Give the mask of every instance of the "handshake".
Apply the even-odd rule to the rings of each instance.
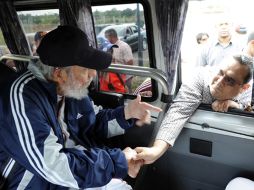
[[[128,169],[128,175],[133,178],[135,178],[137,175],[141,167],[144,163],[144,160],[142,159],[138,159],[137,156],[138,153],[133,149],[132,149],[129,147],[128,147],[124,149],[123,152],[125,155],[126,161],[127,159]]]
[[[134,179],[137,175],[142,165],[147,164],[153,163],[156,160],[166,151],[169,146],[165,141],[160,140],[156,140],[153,146],[148,148],[149,147],[137,147],[134,149],[129,148],[131,147],[124,148],[123,152],[128,163],[128,175]],[[151,115],[150,111],[158,112],[162,111],[159,107],[153,106],[147,103],[143,102],[141,102],[141,96],[137,94],[137,98],[129,102],[127,106],[125,106],[124,111],[125,119],[127,120],[132,118],[136,118],[137,119],[136,124],[138,126],[142,126],[145,124],[150,124],[151,120]]]
[[[130,147],[125,148],[123,151],[123,152],[128,163],[128,175],[133,178],[135,178],[137,175],[142,165],[146,164],[150,164],[157,160],[169,147],[170,145],[164,141],[160,140],[155,140],[155,141],[152,147],[136,147],[135,149],[131,149]]]

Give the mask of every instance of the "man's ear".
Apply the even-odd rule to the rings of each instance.
[[[52,73],[54,81],[59,80],[57,79],[61,76],[60,72],[60,69],[56,68],[54,68],[53,73]]]
[[[64,72],[63,71],[63,70],[59,68],[55,68],[53,72],[53,80],[58,83],[60,83],[60,84],[66,80],[66,78],[64,77],[66,73]]]
[[[247,90],[250,86],[250,84],[248,82],[247,84],[243,84],[243,85],[240,92],[241,93]]]

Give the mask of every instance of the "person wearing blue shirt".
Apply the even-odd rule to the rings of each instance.
[[[226,15],[222,15],[217,22],[215,28],[217,32],[217,38],[212,40],[208,43],[203,46],[200,52],[197,56],[196,66],[202,66],[219,67],[221,62],[228,56],[236,54],[242,50],[242,45],[232,38],[233,24],[230,18]]]
[[[14,73],[9,76],[0,93],[0,168],[1,174],[0,189],[9,189],[82,189],[106,186],[109,190],[112,184],[122,189],[131,189],[131,187],[122,180],[127,174],[132,177],[136,177],[143,161],[134,161],[136,154],[134,150],[128,147],[123,150],[116,148],[110,149],[97,141],[109,136],[115,128],[127,129],[133,126],[134,122],[132,118],[136,118],[137,124],[141,125],[150,121],[150,110],[159,111],[161,109],[140,101],[140,95],[126,106],[113,109],[104,110],[95,106],[87,94],[87,88],[98,70],[105,69],[110,65],[112,57],[110,54],[94,49],[90,47],[85,33],[76,27],[68,26],[59,26],[58,28],[47,33],[42,40],[37,52],[40,58],[29,63],[28,70],[22,73]]]

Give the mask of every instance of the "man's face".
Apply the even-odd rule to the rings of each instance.
[[[218,32],[218,36],[224,38],[225,38],[231,35],[231,32],[232,24],[227,21],[222,21],[224,22],[220,22],[216,27]]]
[[[206,35],[202,35],[202,38],[200,40],[200,44],[204,44],[208,42],[209,37]]]
[[[246,84],[243,84],[244,78],[246,77],[248,70],[247,66],[243,65],[242,65],[233,58],[229,60],[233,63],[219,70],[218,74],[214,77],[210,86],[210,91],[212,96],[217,100],[226,100],[231,99],[238,95],[240,93],[247,89]]]
[[[114,37],[110,36],[112,35],[105,34],[105,38],[112,44],[116,43],[115,42]]]
[[[69,71],[65,71],[66,74],[63,74],[62,77],[63,80],[62,81],[59,85],[60,90],[62,93],[62,95],[73,98],[77,99],[81,99],[87,96],[87,88],[90,84],[94,76],[95,78],[96,74],[96,71],[92,69],[88,69],[83,67],[77,66],[71,66]]]

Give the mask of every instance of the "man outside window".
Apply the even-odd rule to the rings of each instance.
[[[160,157],[169,147],[173,146],[176,139],[180,133],[183,127],[201,103],[212,104],[212,108],[216,111],[226,112],[229,107],[234,108],[243,109],[244,105],[249,104],[248,99],[246,100],[237,95],[239,95],[250,87],[248,83],[252,77],[252,73],[253,61],[251,57],[242,54],[240,55],[236,55],[225,60],[226,64],[222,64],[218,72],[210,80],[206,77],[210,75],[209,67],[201,68],[200,72],[188,83],[182,85],[174,102],[169,109],[161,125],[154,143],[152,147],[149,148],[145,147],[138,147],[135,149],[138,153],[136,159],[143,159],[146,164],[152,163]]]
[[[196,36],[196,38],[197,44],[202,45],[207,43],[209,39],[209,35],[206,33],[200,32],[202,33],[198,33]]]
[[[111,44],[117,45],[118,47],[119,48],[114,48],[113,53],[113,62],[111,63],[120,64],[129,65],[133,65],[133,56],[131,48],[127,43],[119,39],[117,33],[115,29],[109,29],[105,31],[105,36]],[[131,93],[132,92],[131,89],[132,76],[126,75],[121,75],[123,80],[124,80],[128,89],[127,88],[127,92]]]
[[[111,62],[112,56],[109,54],[90,47],[85,33],[79,29],[71,26],[60,26],[44,36],[37,50],[40,60],[31,62],[29,66],[29,70],[23,73],[15,73],[9,76],[7,84],[3,86],[0,95],[0,122],[0,170],[1,174],[0,189],[35,189],[40,190],[45,189],[82,189],[94,187],[109,189],[114,185],[120,189],[132,189],[122,179],[128,174],[132,177],[136,176],[142,162],[133,160],[137,153],[129,147],[123,150],[115,148],[111,149],[100,143],[101,139],[106,138],[119,128],[124,130],[133,126],[134,122],[131,118],[136,118],[138,126],[150,122],[150,110],[160,111],[160,109],[140,101],[140,95],[126,106],[107,110],[97,109],[87,95],[87,88],[98,70],[107,68]]]
[[[126,93],[125,85],[125,81],[122,79],[126,77],[124,76],[126,75],[122,76],[118,73],[106,72],[99,72],[99,83],[100,81],[99,89],[102,91],[108,91],[122,93]],[[113,53],[113,49],[118,48],[118,46],[110,43],[108,42],[104,47],[102,50],[111,54]]]
[[[37,55],[36,52],[36,50],[40,44],[40,43],[42,39],[47,33],[46,31],[39,31],[35,33],[34,38],[33,54],[33,55]]]
[[[224,58],[230,55],[232,55],[242,50],[242,46],[237,43],[232,37],[233,25],[229,18],[225,15],[220,18],[220,19],[218,23],[217,23],[215,27],[217,31],[218,35],[218,37],[215,41],[211,40],[206,46],[204,46],[197,58],[196,66],[216,66],[221,63]]]

